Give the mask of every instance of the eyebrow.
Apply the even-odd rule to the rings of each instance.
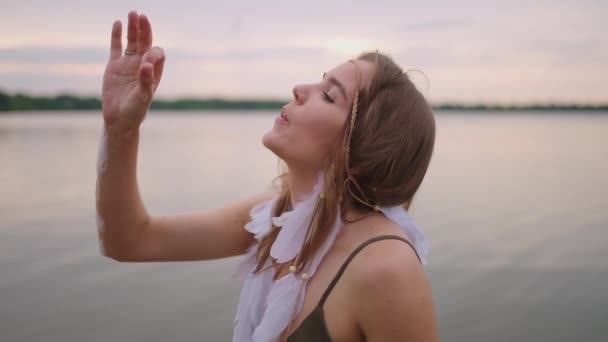
[[[337,86],[341,93],[344,99],[347,100],[347,98],[345,88],[343,84],[337,80],[334,76],[330,76],[329,78],[329,82],[334,85]],[[325,71],[323,74],[323,79],[325,79],[326,73]]]

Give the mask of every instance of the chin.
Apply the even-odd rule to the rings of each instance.
[[[278,140],[279,140],[279,138],[274,131],[274,129],[271,129],[271,130],[264,134],[262,138],[262,143],[266,148],[272,152],[278,157],[282,159],[283,159],[283,154],[281,150],[281,145]]]

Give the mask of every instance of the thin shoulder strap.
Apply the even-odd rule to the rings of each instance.
[[[395,239],[403,241],[410,245],[414,251],[419,261],[421,262],[420,258],[416,250],[412,244],[407,240],[399,236],[393,235],[381,235],[370,239],[366,241],[361,244],[353,251],[342,265],[338,272],[329,285],[323,294],[317,306],[322,306],[326,300],[329,294],[338,281],[348,265],[358,252],[368,245],[376,241],[388,239]]]

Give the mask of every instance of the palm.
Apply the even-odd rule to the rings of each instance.
[[[129,12],[128,44],[122,57],[121,29],[121,23],[118,21],[114,23],[112,31],[112,38],[110,58],[106,67],[103,79],[102,94],[102,106],[104,120],[111,124],[118,122],[129,127],[135,127],[141,123],[149,107],[152,97],[158,86],[161,78],[164,61],[164,52],[158,47],[150,48],[152,41],[152,34],[150,24],[144,15],[139,15],[134,11]]]

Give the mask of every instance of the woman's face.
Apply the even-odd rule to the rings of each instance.
[[[273,128],[264,135],[262,140],[263,144],[280,158],[286,162],[290,169],[295,167],[304,171],[317,171],[323,168],[331,150],[337,142],[349,112],[352,111],[356,78],[355,66],[348,61],[319,76],[320,82],[296,85],[293,89],[294,99],[282,108],[281,113],[277,116]],[[368,85],[373,75],[373,64],[369,62],[360,60],[354,60],[360,72],[359,91]]]

